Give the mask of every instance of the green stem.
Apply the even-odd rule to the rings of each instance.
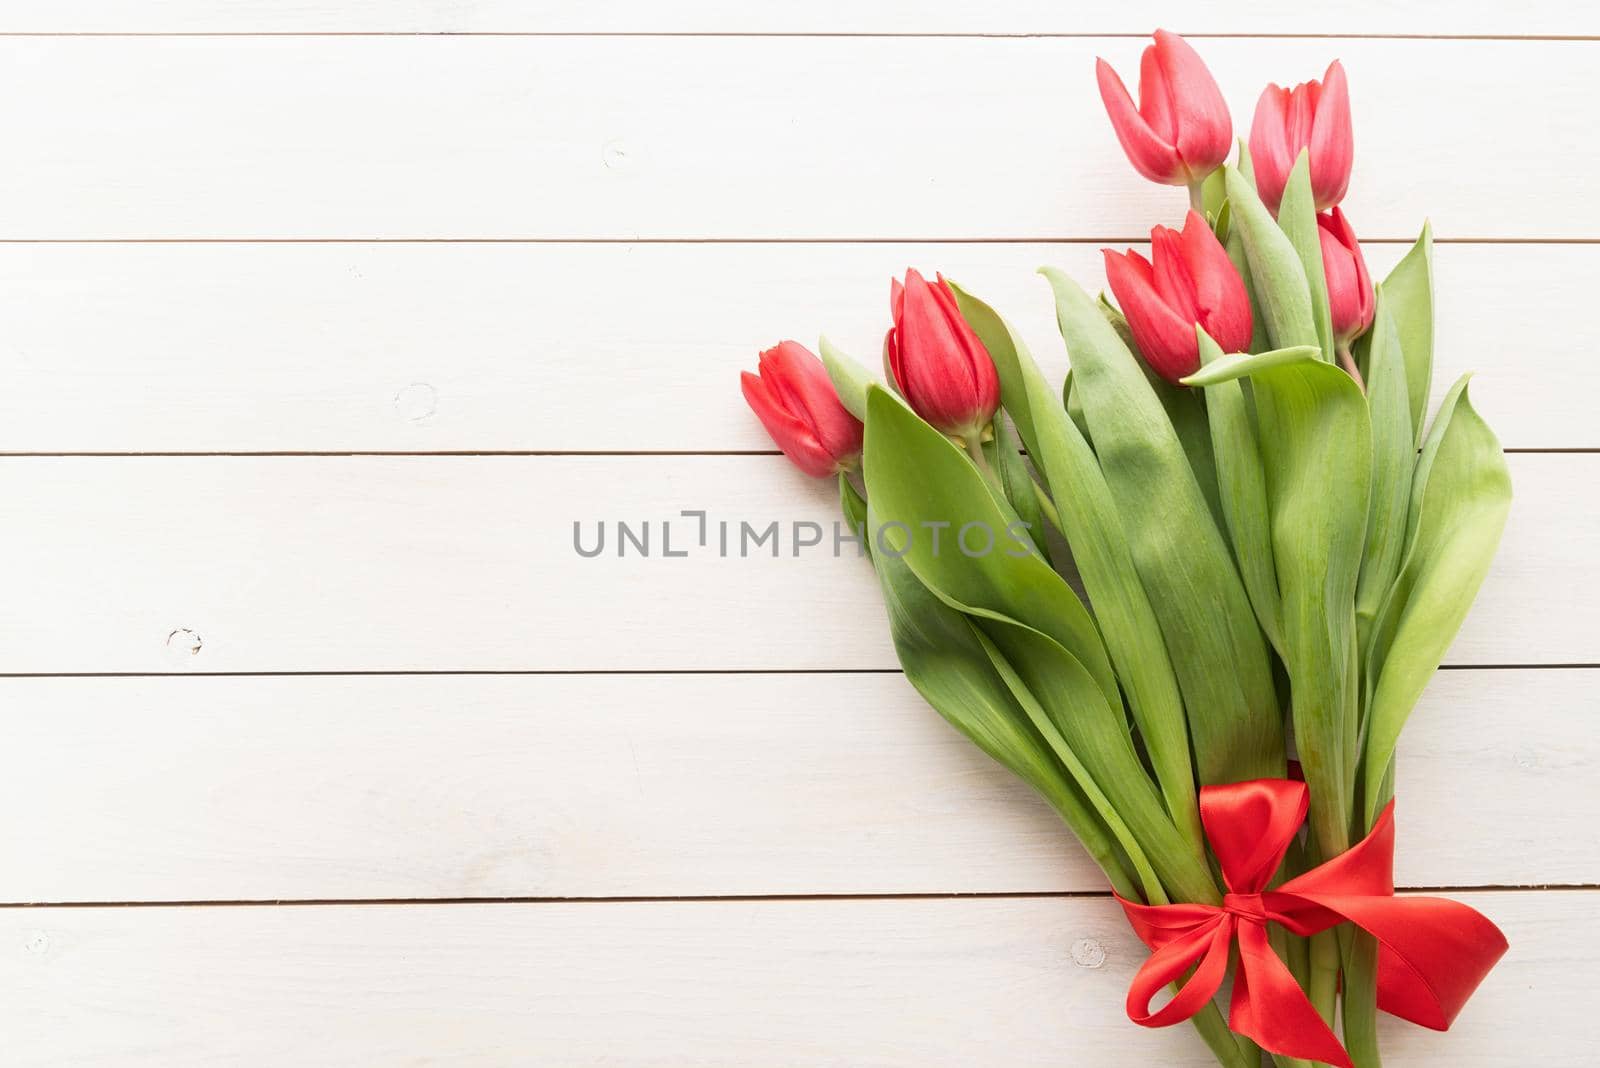
[[[1310,969],[1309,940],[1305,937],[1285,932],[1285,938],[1287,954],[1284,959],[1292,974],[1303,991],[1308,987]]]
[[[1042,513],[1051,524],[1060,532],[1063,528],[1060,515],[1054,503],[1041,485],[1036,481],[1029,479],[1032,483],[1034,495]]]
[[[962,440],[969,455],[985,480],[1003,499],[1007,499],[1003,485],[984,452],[981,431],[963,436]]]
[[[1218,1007],[1214,1003],[1206,1005],[1190,1020],[1219,1063],[1227,1068],[1259,1068],[1259,1051],[1251,1041],[1234,1033],[1228,1028]]]
[[[1337,349],[1337,357],[1340,364],[1351,376],[1363,393],[1367,392],[1365,382],[1348,344],[1341,343]]]
[[[1356,1068],[1381,1068],[1377,1031],[1376,985],[1378,946],[1375,938],[1361,931],[1341,928],[1341,944],[1344,962],[1344,989],[1342,1010],[1344,1029],[1344,1043]]]
[[[1337,935],[1332,931],[1325,931],[1310,937],[1310,968],[1308,997],[1329,1028],[1334,1026],[1337,1001],[1340,955]]]
[[[1204,179],[1188,184],[1190,207],[1195,211],[1203,216],[1205,215],[1203,189]]]

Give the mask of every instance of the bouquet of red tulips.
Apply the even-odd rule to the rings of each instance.
[[[905,676],[939,713],[1050,803],[1100,866],[1150,955],[1128,993],[1128,1015],[1148,1027],[1191,1020],[1222,1065],[1259,1065],[1263,1050],[1281,1065],[1378,1065],[1377,1010],[1443,1030],[1506,947],[1497,928],[1455,901],[1393,893],[1394,754],[1400,730],[1461,624],[1498,544],[1511,497],[1501,446],[1457,382],[1428,421],[1433,344],[1431,243],[1427,229],[1387,278],[1374,286],[1341,202],[1351,174],[1353,125],[1342,66],[1291,91],[1268,85],[1233,164],[1230,114],[1207,68],[1183,39],[1160,31],[1142,57],[1138,103],[1102,61],[1098,86],[1122,148],[1144,178],[1188,189],[1190,207],[1180,228],[1153,227],[1150,252],[1105,252],[1111,303],[1047,266],[1071,369],[1063,389],[1046,381],[1019,337],[992,307],[954,282],[910,272],[893,285],[883,384],[823,340],[821,360],[791,340],[769,350],[743,382],[746,399],[784,452],[812,476],[838,475],[843,511],[869,547]],[[1226,1018],[1215,996],[1232,979]]]

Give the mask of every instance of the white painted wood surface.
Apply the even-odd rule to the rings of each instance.
[[[911,264],[945,270],[996,302],[1058,374],[1064,364],[1036,264],[1099,280],[1098,247],[1175,220],[1182,198],[1131,175],[1093,98],[1092,56],[1129,71],[1154,24],[1200,34],[1244,130],[1262,80],[1303,81],[1341,55],[1355,84],[1358,162],[1349,209],[1380,272],[1431,213],[1439,244],[1440,379],[1475,369],[1474,398],[1508,446],[1517,499],[1496,569],[1402,744],[1401,883],[1452,888],[1505,926],[1514,948],[1450,1035],[1391,1026],[1386,1063],[1479,1066],[1600,1061],[1587,1013],[1595,998],[1596,671],[1600,671],[1600,442],[1589,399],[1600,384],[1588,338],[1600,221],[1591,104],[1600,87],[1600,14],[1580,3],[1185,3],[803,4],[333,0],[0,2],[0,564],[0,703],[0,1016],[8,1064],[1205,1064],[1192,1034],[1138,1031],[1121,1016],[1122,990],[1141,955],[1084,858],[1046,811],[924,708],[893,667],[870,574],[855,558],[578,559],[571,521],[653,521],[696,507],[733,522],[833,522],[832,491],[789,470],[772,451],[732,386],[759,346],[825,331],[872,364],[884,329],[885,277]]]
[[[1113,901],[1095,898],[585,903],[30,910],[0,912],[0,982],[7,988],[7,1061],[18,1065],[119,1064],[170,1066],[226,1063],[348,1065],[411,1063],[746,1066],[756,1064],[1123,1066],[1132,1063],[1202,1067],[1209,1055],[1186,1027],[1141,1033],[1114,1011],[1142,954]],[[1600,950],[1586,893],[1477,893],[1458,895],[1502,923],[1514,947],[1447,1035],[1385,1020],[1385,1064],[1492,1068],[1531,1062],[1567,1064],[1591,1006],[1582,971]]]
[[[1091,284],[1103,278],[1099,247],[1083,244],[206,244],[0,245],[0,347],[11,388],[0,392],[0,451],[237,451],[773,450],[759,424],[738,401],[735,373],[780,337],[795,336],[813,348],[820,332],[875,366],[886,326],[888,278],[912,265],[943,271],[1005,311],[1054,382],[1067,367],[1047,286],[1034,269],[1052,263]],[[1474,371],[1473,400],[1509,448],[1582,448],[1595,442],[1593,396],[1600,392],[1600,362],[1584,344],[1600,251],[1596,245],[1438,245],[1439,350],[1435,401],[1462,372]],[[1375,243],[1368,250],[1373,271],[1386,274],[1405,246]],[[688,289],[665,283],[676,276],[694,280]]]
[[[1137,238],[1178,210],[1183,195],[1132,175],[1094,93],[1093,58],[1102,52],[1123,70],[1137,70],[1137,39],[389,36],[383,37],[65,37],[0,39],[0,142],[27,156],[28,166],[0,168],[0,232],[13,239],[274,238]],[[1412,238],[1427,213],[1443,238],[1600,238],[1600,201],[1591,195],[1600,144],[1585,136],[1600,83],[1596,41],[1225,39],[1206,41],[1205,52],[1246,131],[1262,83],[1320,77],[1332,56],[1342,56],[1355,89],[1360,169],[1345,205],[1363,237]],[[1485,117],[1505,117],[1500,142]]]
[[[29,519],[8,529],[7,598],[0,602],[0,673],[160,672],[892,669],[896,665],[871,567],[848,542],[834,555],[837,489],[769,456],[317,457],[13,457],[0,459],[10,508]],[[1516,500],[1500,553],[1446,663],[1464,665],[1600,664],[1600,495],[1600,454],[1525,452],[1509,458]],[[639,537],[650,523],[650,557],[618,539],[618,520]],[[607,538],[601,556],[581,558],[573,539],[593,551],[603,521]],[[697,545],[698,521],[683,510],[706,510],[707,545]],[[797,539],[821,542],[794,555]]]
[[[675,0],[671,3],[607,0],[578,4],[549,0],[324,0],[290,3],[279,0],[149,0],[134,6],[122,0],[77,0],[68,7],[44,0],[11,0],[0,9],[0,33],[471,33],[930,34],[1141,34],[1158,25],[1191,35],[1241,34],[1474,35],[1522,36],[1600,34],[1600,18],[1586,5],[1547,0],[1512,7],[1487,0],[1353,0],[1335,5],[1284,5],[1265,0],[1139,0],[1111,5],[1053,0],[1000,0],[978,6],[953,0],[923,0],[912,24],[903,5],[890,0],[819,0],[803,5],[752,4],[731,0]]]
[[[0,756],[1,902],[517,897],[713,897],[717,895],[1078,892],[1102,890],[1104,880],[1046,807],[935,716],[898,674],[648,675],[70,679],[0,679],[0,700],[17,721]],[[1408,730],[1399,765],[1402,803],[1397,878],[1406,887],[1600,883],[1591,829],[1600,823],[1600,740],[1592,726],[1598,669],[1447,670],[1434,682]],[[1523,724],[1514,737],[1503,729],[1509,714]]]

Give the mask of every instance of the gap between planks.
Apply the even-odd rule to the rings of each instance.
[[[793,893],[657,896],[640,895],[563,897],[549,896],[258,899],[217,899],[122,901],[0,902],[0,910],[125,908],[129,909],[212,908],[347,907],[351,906],[613,904],[687,903],[691,904],[868,901],[1099,899],[1110,897],[1110,891],[1091,890],[1087,891],[1015,891],[860,893]],[[1397,887],[1400,893],[1582,893],[1600,890],[1598,884],[1534,884],[1524,885],[1437,886]]]
[[[59,38],[348,38],[431,37],[550,38],[644,38],[935,39],[1008,40],[1146,39],[1148,32],[949,32],[785,31],[763,32],[739,31],[438,31],[109,31],[0,31],[0,39]],[[1600,39],[1597,35],[1527,34],[1319,33],[1302,32],[1266,33],[1216,31],[1183,33],[1185,39],[1312,40],[1356,40],[1592,42]]]
[[[0,238],[0,245],[136,245],[295,244],[358,245],[372,244],[513,245],[970,245],[1003,244],[1026,245],[1103,245],[1148,243],[1148,235],[1129,236],[846,237],[639,237],[494,237],[472,236],[436,237],[251,237],[247,236],[84,238]],[[1434,235],[1433,245],[1568,245],[1583,246],[1600,244],[1600,238],[1444,236]],[[1415,242],[1410,238],[1375,237],[1361,240],[1364,246],[1386,245],[1409,246]]]
[[[500,450],[335,450],[135,451],[0,451],[0,459],[120,458],[133,459],[178,458],[491,458],[495,457],[528,458],[599,457],[603,458],[710,457],[778,457],[784,455],[778,450],[588,450],[574,449]],[[1585,455],[1600,452],[1600,447],[1503,447],[1506,455],[1528,454]]]
[[[490,676],[717,676],[740,675],[777,676],[804,675],[902,675],[900,668],[877,668],[701,668],[667,669],[660,668],[616,669],[577,668],[527,669],[361,669],[335,670],[112,672],[0,672],[0,679],[75,679],[164,678],[403,677],[432,676],[467,677]],[[1598,670],[1600,663],[1578,662],[1551,663],[1441,664],[1438,671]]]

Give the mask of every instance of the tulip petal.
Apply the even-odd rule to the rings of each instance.
[[[1139,112],[1153,133],[1167,144],[1177,144],[1179,131],[1172,91],[1157,46],[1151,45],[1141,54],[1139,96]]]
[[[1209,70],[1194,49],[1180,35],[1157,29],[1152,49],[1165,75],[1164,86],[1175,106],[1177,152],[1187,169],[1189,181],[1196,180],[1210,173],[1226,159],[1232,140],[1232,124],[1226,101]]]
[[[1192,278],[1179,232],[1163,226],[1156,226],[1151,231],[1151,259],[1153,283],[1162,300],[1180,318],[1192,324],[1199,320],[1200,307],[1198,303],[1194,279]]]
[[[1275,214],[1298,149],[1292,148],[1287,139],[1287,118],[1290,96],[1289,91],[1275,85],[1267,85],[1258,100],[1249,141],[1249,148],[1254,184],[1262,202]]]
[[[862,424],[843,407],[824,366],[819,359],[797,342],[785,341],[761,356],[760,365],[763,377],[767,377],[770,364],[774,386],[785,399],[787,408],[808,425],[827,453],[837,461],[849,460],[861,451]]]
[[[1317,101],[1321,92],[1320,82],[1314,80],[1296,85],[1290,92],[1285,117],[1285,141],[1295,155],[1309,145],[1314,125]]]
[[[1331,212],[1330,219],[1334,231],[1342,243],[1352,254],[1357,273],[1357,277],[1363,296],[1363,303],[1366,307],[1365,318],[1370,323],[1372,316],[1372,304],[1376,303],[1371,278],[1359,242],[1348,219],[1339,207],[1334,207]]]
[[[982,413],[981,390],[965,341],[940,301],[935,287],[913,269],[905,277],[901,316],[897,321],[894,335],[897,365],[896,378],[911,408],[935,427],[951,435],[972,432],[994,413]]]
[[[807,474],[813,477],[823,477],[833,473],[836,464],[812,431],[804,422],[782,407],[769,386],[763,379],[749,372],[741,372],[741,390],[747,402],[774,441],[788,458]]]
[[[1353,132],[1347,79],[1341,63],[1335,59],[1328,68],[1314,106],[1314,114],[1306,144],[1310,150],[1312,186],[1318,211],[1324,211],[1338,204],[1346,194],[1353,162]]]
[[[1152,266],[1134,251],[1120,255],[1110,250],[1104,250],[1108,283],[1120,306],[1139,351],[1149,366],[1164,378],[1175,383],[1199,367],[1198,341],[1191,323],[1184,320],[1163,301],[1156,288]]]
[[[1117,138],[1130,162],[1143,177],[1164,184],[1186,184],[1184,169],[1176,146],[1160,137],[1140,113],[1118,75],[1103,59],[1097,59],[1096,72],[1100,93]]]
[[[891,326],[886,333],[883,346],[883,364],[886,376],[903,396],[905,391],[903,379],[903,370],[900,363],[899,347],[895,328]]]
[[[1242,278],[1208,224],[1197,212],[1191,210],[1186,218],[1180,241],[1197,308],[1196,320],[1226,353],[1247,351],[1252,339],[1252,326],[1250,300]]]
[[[1363,326],[1355,265],[1349,251],[1329,229],[1319,215],[1318,235],[1321,247],[1324,273],[1327,288],[1332,328],[1336,337],[1346,340],[1358,334]]]
[[[951,324],[953,331],[959,340],[971,371],[975,389],[975,399],[981,421],[986,423],[1000,404],[1000,387],[997,369],[989,353],[961,312],[950,284],[941,273],[937,275],[937,285],[932,288],[932,292]]]

